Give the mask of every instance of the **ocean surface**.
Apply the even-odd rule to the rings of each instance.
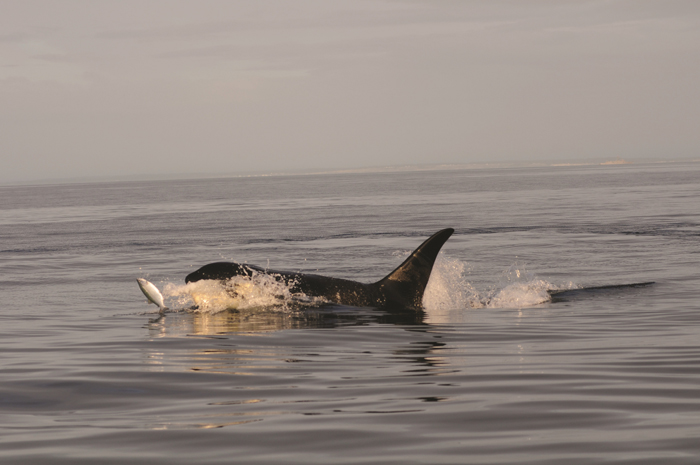
[[[593,463],[698,464],[700,457],[700,163],[604,165],[261,177],[0,187],[0,464],[213,464],[217,463],[374,464],[588,464]],[[394,313],[304,301],[253,281],[245,298],[194,309],[183,277],[206,263],[227,260],[369,282],[383,278],[429,235],[448,226],[456,230],[441,252],[424,299],[425,312]],[[136,278],[146,278],[162,290],[169,309],[162,318],[137,287]],[[587,288],[653,282],[637,287]]]

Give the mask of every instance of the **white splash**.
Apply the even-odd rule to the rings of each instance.
[[[486,306],[490,308],[518,308],[529,307],[551,301],[551,297],[547,291],[554,288],[552,284],[544,280],[537,278],[534,273],[526,270],[524,266],[516,262],[507,270],[503,272],[497,286],[487,298],[486,302]]]
[[[204,280],[183,285],[167,284],[164,289],[166,295],[177,300],[179,306],[186,307],[193,302],[196,307],[196,311],[202,313],[216,313],[230,309],[241,310],[248,310],[258,308],[273,308],[285,311],[301,304],[307,306],[318,303],[319,299],[309,297],[302,293],[294,293],[287,284],[271,275],[256,272],[252,277],[237,276],[225,281]]]
[[[423,297],[423,305],[426,310],[435,310],[440,311],[445,310],[483,307],[482,299],[480,295],[468,281],[466,275],[470,270],[466,263],[457,259],[447,257],[441,252],[437,258]]]
[[[525,266],[517,262],[502,273],[497,284],[488,290],[482,291],[477,290],[469,281],[467,275],[470,270],[468,264],[457,259],[447,257],[441,252],[438,256],[428,285],[423,298],[423,305],[427,312],[438,312],[471,308],[518,308],[531,307],[551,301],[551,296],[548,291],[562,289],[574,289],[578,287],[572,282],[559,286],[537,277],[534,273],[527,270]]]

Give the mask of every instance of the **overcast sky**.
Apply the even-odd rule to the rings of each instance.
[[[700,156],[700,1],[647,0],[443,0],[345,1],[341,0],[219,1],[136,0],[103,1],[4,0],[0,6],[0,182],[69,177],[141,174],[307,171],[407,164],[599,159],[674,159]]]

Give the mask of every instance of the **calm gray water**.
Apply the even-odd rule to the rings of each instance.
[[[2,187],[0,195],[0,463],[142,463],[165,464],[220,463],[366,463],[389,464],[432,463],[548,464],[575,463],[698,464],[700,455],[700,163],[365,174]],[[424,314],[390,315],[372,309],[322,305],[301,310],[285,305],[192,311],[183,287],[185,275],[206,263],[228,259],[280,269],[312,272],[368,282],[382,278],[429,235],[447,226],[457,229],[440,256],[426,296]],[[162,289],[171,310],[160,320],[135,283],[137,277],[146,277]],[[647,287],[565,292],[556,302],[547,301],[546,289],[567,289],[655,281]]]

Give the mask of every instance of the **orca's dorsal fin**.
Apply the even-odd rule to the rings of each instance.
[[[387,300],[387,304],[395,303],[401,306],[418,309],[422,309],[422,298],[429,279],[437,256],[443,245],[453,233],[454,229],[448,228],[435,233],[423,243],[397,268],[384,278],[376,283]]]

